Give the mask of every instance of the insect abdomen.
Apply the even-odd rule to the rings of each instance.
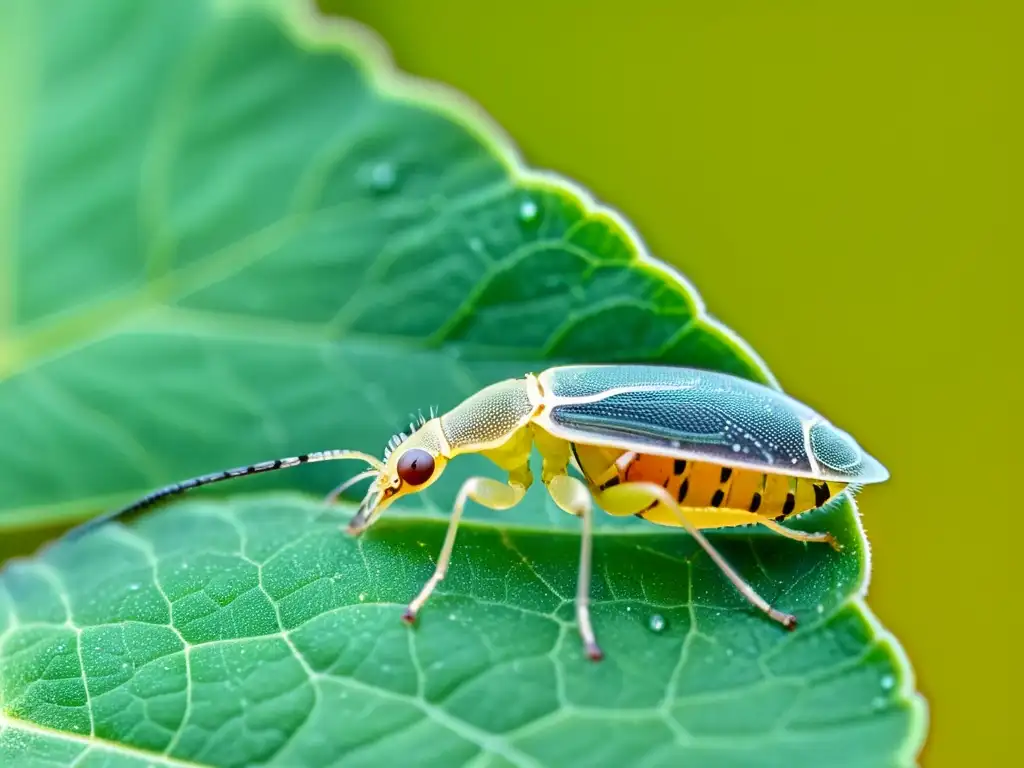
[[[844,489],[845,484],[759,472],[755,470],[729,467],[708,462],[685,461],[665,457],[621,452],[617,458],[607,456],[598,457],[589,450],[578,451],[577,456],[588,465],[586,471],[596,485],[607,487],[610,483],[649,482],[663,486],[684,509],[701,511],[699,527],[714,527],[756,522],[752,516],[783,520],[821,506]],[[672,511],[656,504],[635,513],[646,520],[663,525],[679,526],[680,522]],[[596,464],[605,464],[603,476],[591,476]]]

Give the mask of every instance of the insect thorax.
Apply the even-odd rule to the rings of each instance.
[[[530,421],[535,409],[529,395],[528,379],[509,379],[486,387],[457,406],[441,417],[441,427],[454,455],[470,452],[475,452],[504,443]]]

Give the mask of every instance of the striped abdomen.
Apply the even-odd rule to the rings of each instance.
[[[722,516],[735,519],[721,522],[725,525],[743,524],[749,514],[780,521],[821,506],[844,489],[845,484],[730,467],[712,463],[691,461],[576,445],[575,455],[589,481],[598,490],[629,482],[650,482],[664,487],[683,508],[701,510],[703,519],[713,519],[716,511]],[[634,512],[645,519],[668,525],[680,525],[670,510],[662,510],[655,504]],[[737,518],[736,512],[745,514]]]

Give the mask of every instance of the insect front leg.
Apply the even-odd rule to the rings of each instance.
[[[563,474],[555,476],[547,481],[547,488],[552,498],[561,509],[582,519],[583,524],[577,585],[576,610],[578,629],[584,644],[585,652],[590,659],[597,661],[603,659],[603,654],[598,645],[590,619],[589,606],[589,597],[591,577],[593,503],[590,492],[585,484],[576,478]]]
[[[418,612],[444,577],[447,571],[454,546],[457,530],[466,502],[471,499],[488,508],[496,511],[509,509],[517,505],[525,495],[526,487],[510,478],[510,482],[506,484],[490,478],[480,477],[472,477],[463,484],[457,496],[450,519],[445,538],[434,572],[415,599],[409,604],[402,618],[407,623],[413,623]]]
[[[623,514],[626,509],[636,510],[648,507],[655,503],[659,503],[674,514],[685,529],[695,539],[734,586],[748,601],[787,629],[795,629],[797,621],[794,616],[775,609],[746,582],[711,544],[703,534],[692,522],[686,512],[662,486],[653,483],[637,482],[627,482],[598,492],[597,500],[600,505],[614,514]]]

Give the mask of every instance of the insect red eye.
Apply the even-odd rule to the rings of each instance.
[[[397,466],[397,472],[402,481],[413,486],[418,486],[428,481],[434,472],[435,464],[433,456],[425,450],[415,448],[411,448],[400,457]]]

